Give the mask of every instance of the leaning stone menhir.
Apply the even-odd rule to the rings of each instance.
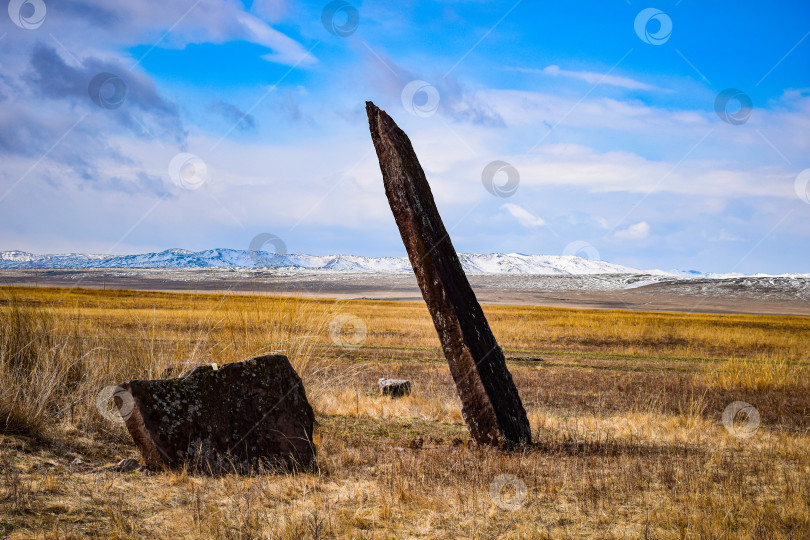
[[[126,391],[116,395],[115,400],[128,430],[141,453],[147,466],[153,468],[167,467],[176,468],[186,463],[195,470],[216,474],[232,472],[249,473],[265,468],[307,468],[314,463],[315,449],[313,442],[314,413],[307,399],[302,382],[285,355],[267,355],[240,362],[223,365],[217,369],[210,365],[198,367],[182,379],[134,380],[119,385]]]
[[[531,442],[530,426],[518,392],[506,365],[504,356],[493,335],[487,321],[462,268],[458,257],[440,217],[428,183],[408,137],[386,113],[370,102],[365,102],[371,135],[379,161],[387,197],[418,282],[437,331],[462,403],[462,414],[474,440],[479,444],[510,445]]]

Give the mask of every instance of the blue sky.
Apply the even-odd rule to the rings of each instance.
[[[810,6],[800,1],[776,3],[671,1],[515,2],[384,2],[200,1],[111,3],[14,0],[0,23],[0,251],[133,253],[179,247],[196,250],[219,247],[246,249],[260,232],[278,235],[291,253],[391,256],[405,254],[384,195],[363,106],[370,99],[385,109],[410,136],[458,251],[586,255],[636,267],[754,273],[810,272],[810,207],[806,171],[810,166]],[[494,160],[509,164],[518,188],[504,197],[507,168],[493,175],[489,192],[481,175]],[[718,105],[718,95],[728,88],[734,96]]]

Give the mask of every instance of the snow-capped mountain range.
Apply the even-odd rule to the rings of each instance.
[[[278,268],[308,270],[377,273],[411,273],[411,267],[407,257],[366,257],[350,255],[312,255],[292,254],[280,255],[268,252],[227,249],[214,249],[196,252],[180,249],[172,249],[161,252],[132,255],[58,254],[39,255],[20,251],[0,251],[0,268],[7,269],[36,268],[48,269],[59,268],[218,268],[226,267],[243,268]],[[575,256],[568,256],[509,254],[490,254],[460,253],[459,257],[466,272],[476,274],[588,275],[597,274],[640,274],[679,277],[712,277],[716,278],[739,277],[743,274],[710,274],[694,271],[678,271],[642,270],[598,260],[591,260]],[[810,277],[810,274],[794,275],[790,277]]]

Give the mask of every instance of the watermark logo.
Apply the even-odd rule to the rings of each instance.
[[[188,153],[179,153],[171,159],[168,169],[169,175],[172,181],[181,188],[188,190],[195,190],[200,188],[209,179],[207,165],[203,160],[194,154]]]
[[[653,45],[661,45],[667,42],[671,35],[673,26],[671,18],[661,10],[654,8],[646,8],[639,12],[635,19],[634,24],[635,31],[639,38],[646,43]]]
[[[424,118],[429,117],[437,112],[440,100],[440,96],[437,88],[425,81],[419,80],[415,80],[408,83],[403,89],[401,95],[402,104],[406,111],[415,116]]]
[[[91,80],[88,86],[88,94],[92,101],[99,107],[112,110],[120,107],[124,102],[127,92],[127,86],[123,79],[112,73],[103,72],[94,76]]]
[[[130,393],[120,386],[105,386],[96,396],[96,407],[99,413],[106,419],[114,423],[123,423],[127,421],[132,414],[134,407],[134,401]]]
[[[733,88],[728,88],[719,93],[716,97],[714,107],[716,113],[720,119],[727,123],[734,125],[739,125],[743,124],[750,118],[753,108],[753,104],[751,98],[741,90]]]
[[[585,241],[573,241],[566,245],[563,251],[563,256],[577,256],[592,261],[601,261],[599,251],[591,244]]]
[[[249,254],[255,266],[260,267],[267,267],[271,266],[274,259],[287,255],[287,248],[285,242],[279,237],[271,233],[260,233],[253,238],[249,245]],[[268,245],[272,247],[271,251],[266,248]]]
[[[525,505],[528,495],[528,491],[525,482],[516,476],[511,474],[499,474],[491,483],[489,489],[490,497],[495,505],[503,510],[512,511],[518,510]]]
[[[8,13],[11,20],[14,24],[21,28],[29,30],[37,29],[43,24],[46,14],[46,6],[43,0],[11,0],[8,5]]]
[[[748,403],[740,401],[735,401],[728,405],[724,410],[722,414],[721,421],[729,433],[734,436],[740,438],[751,438],[757,430],[760,424],[760,416],[758,410],[752,405]]]
[[[802,171],[796,176],[794,184],[795,191],[800,200],[810,205],[810,168],[809,168]]]
[[[339,314],[330,321],[328,328],[328,332],[333,342],[338,346],[345,349],[356,349],[362,346],[366,339],[367,335],[367,326],[364,320],[357,316],[350,314]]]
[[[482,182],[485,189],[491,194],[499,197],[506,198],[511,197],[517,190],[520,181],[520,177],[516,168],[507,162],[496,160],[486,165],[482,171]],[[501,184],[495,184],[495,178],[498,173],[502,173],[506,175],[506,182]]]
[[[332,34],[341,37],[346,37],[351,35],[356,31],[359,24],[359,12],[354,6],[343,0],[334,0],[326,5],[323,10],[321,17],[322,23],[325,29]]]

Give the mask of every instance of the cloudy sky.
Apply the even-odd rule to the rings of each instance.
[[[124,254],[169,249],[246,248],[262,232],[280,236],[290,253],[402,256],[404,251],[386,201],[364,111],[366,99],[385,109],[411,137],[457,251],[581,255],[642,268],[781,273],[810,271],[810,166],[810,4],[803,0],[777,2],[670,0],[651,5],[637,0],[505,1],[295,2],[291,0],[62,1],[12,0],[0,27],[0,249],[44,253],[87,252]]]

